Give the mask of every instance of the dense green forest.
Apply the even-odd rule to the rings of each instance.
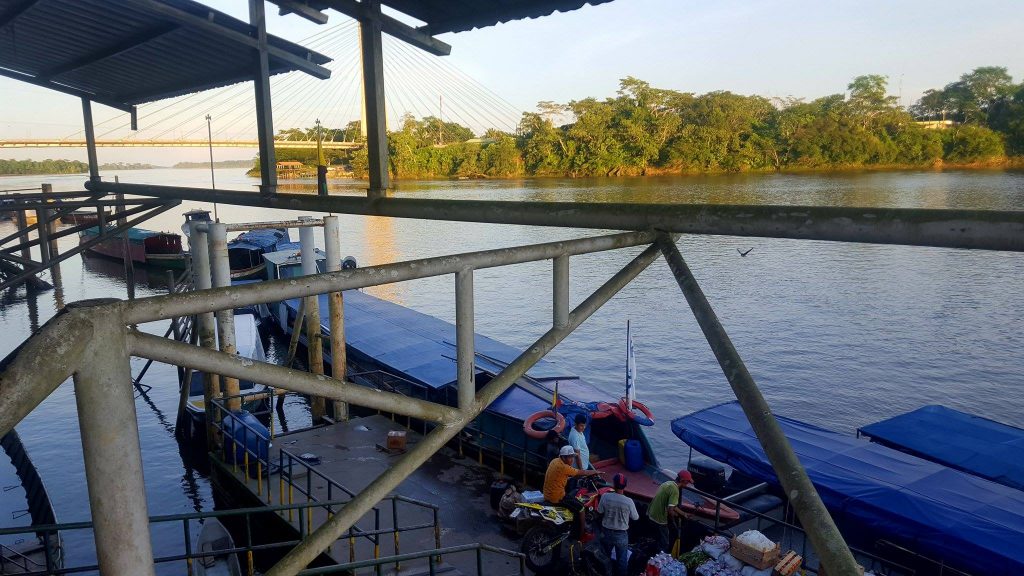
[[[79,161],[47,159],[40,161],[26,160],[0,159],[0,174],[4,175],[65,174],[83,173],[88,172],[88,164]]]
[[[1019,164],[1024,153],[1024,84],[1015,84],[1005,67],[980,67],[940,89],[930,90],[909,109],[900,108],[896,97],[889,94],[886,76],[862,75],[850,81],[846,91],[809,101],[796,98],[775,99],[716,91],[701,95],[657,88],[633,77],[622,80],[615,98],[574,100],[565,104],[541,101],[536,112],[524,113],[516,134],[492,131],[477,136],[468,128],[430,116],[419,120],[408,115],[389,135],[391,171],[396,178],[455,177],[594,176],[790,170]],[[328,153],[328,162],[349,167],[357,177],[366,174],[366,151]],[[358,122],[352,122],[342,129],[324,129],[324,140],[358,140]],[[278,159],[315,163],[314,151],[278,150]],[[308,139],[315,130],[283,129],[278,138]]]

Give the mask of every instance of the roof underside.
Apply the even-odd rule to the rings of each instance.
[[[190,0],[0,0],[0,74],[127,110],[133,105],[253,79],[256,75],[256,31],[249,24]],[[272,75],[299,69],[323,78],[330,75],[322,66],[329,58],[277,37],[268,36],[269,67]]]
[[[605,3],[612,0],[405,0],[382,0],[383,4],[424,22],[423,31],[432,35],[450,32],[457,32],[490,26],[514,20],[543,17],[556,12],[566,12],[576,10],[587,4],[594,5]]]

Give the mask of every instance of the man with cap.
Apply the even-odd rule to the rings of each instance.
[[[638,520],[639,516],[633,500],[624,494],[624,490],[627,484],[627,479],[623,474],[619,473],[613,477],[613,484],[614,492],[609,492],[601,496],[597,511],[602,517],[602,533],[601,544],[604,552],[610,557],[613,548],[616,556],[616,576],[626,576],[627,565],[628,531],[630,520]]]
[[[694,482],[689,471],[684,469],[678,472],[675,480],[670,480],[661,484],[650,504],[648,511],[648,518],[656,526],[659,546],[662,551],[669,551],[671,546],[669,526],[669,520],[690,517],[679,507],[680,491]]]
[[[567,445],[561,448],[558,458],[553,459],[546,470],[543,488],[543,494],[546,501],[563,506],[571,510],[579,519],[579,539],[585,535],[585,521],[582,504],[571,494],[566,494],[566,484],[569,478],[580,476],[591,476],[601,474],[595,470],[579,470],[573,466],[576,456],[573,446]]]

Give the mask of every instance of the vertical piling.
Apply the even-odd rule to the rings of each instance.
[[[40,260],[44,266],[50,263],[50,251],[51,244],[49,238],[49,233],[50,229],[49,222],[49,209],[45,208],[39,208],[35,210],[37,219],[37,225],[36,229],[39,242]]]
[[[127,229],[119,233],[121,238],[125,280],[128,298],[130,300],[135,298],[135,291],[134,264],[131,256],[129,234]],[[115,209],[116,212],[123,213],[125,209],[124,198],[124,193],[116,193],[115,197],[117,202]],[[123,216],[118,218],[117,223],[119,227],[125,225],[127,221]],[[115,176],[115,183],[119,178]]]
[[[227,247],[227,228],[225,224],[219,223],[207,223],[208,231],[209,253],[212,287],[231,287],[230,268]],[[228,309],[215,312],[220,351],[232,355],[237,353],[234,325],[234,309]],[[227,406],[230,411],[238,411],[241,407],[241,399],[237,396],[240,392],[238,379],[224,376],[220,377],[223,395],[228,398]]]
[[[26,211],[21,209],[15,210],[17,222],[17,227],[20,232],[19,241],[20,244],[26,244],[29,240],[29,234],[25,231],[28,227]],[[32,258],[30,248],[26,247],[21,249],[21,257],[28,260]]]
[[[842,576],[857,576],[857,565],[848,547],[756,384],[673,241],[667,234],[659,234],[658,243],[666,260],[735,394],[761,444],[817,554],[830,573]]]
[[[88,361],[81,364],[73,376],[96,549],[100,573],[110,576],[154,575],[154,567],[137,421],[125,328],[117,317],[100,317],[93,317],[93,331]]]
[[[324,374],[322,338],[318,296],[305,297],[305,316],[309,371],[315,374]],[[314,227],[299,227],[301,259],[301,267],[303,275],[317,274],[316,261],[315,238]],[[326,409],[325,399],[321,397],[311,397],[311,415],[314,423],[320,422],[325,415]]]
[[[552,260],[553,276],[553,327],[558,328],[562,328],[568,325],[569,307],[569,259],[568,255],[560,255]]]
[[[57,218],[51,218],[53,211],[46,208],[47,219],[46,223],[47,229],[47,235],[49,243],[48,248],[48,253],[51,260],[57,260],[59,253],[57,242],[53,235],[57,230]],[[52,185],[44,182],[41,186],[41,191],[44,197],[43,200],[46,201],[46,196],[53,193]],[[54,270],[56,270],[59,265],[55,265]]]
[[[212,285],[206,223],[193,221],[189,223],[190,229],[189,240],[193,271],[193,283],[195,291],[208,290]],[[209,450],[214,450],[216,446],[216,412],[211,408],[213,399],[220,397],[220,382],[218,376],[207,371],[204,375],[204,405],[207,409],[205,418],[207,446]],[[216,347],[216,325],[214,312],[197,314],[197,324],[200,346],[212,349]]]
[[[328,294],[329,311],[330,323],[329,321],[332,377],[340,381],[345,382],[347,375],[347,363],[346,342],[344,328],[344,318],[343,295],[340,291]],[[325,249],[327,258],[326,269],[329,272],[341,270],[340,231],[339,217],[333,215],[324,218]],[[333,416],[336,421],[343,421],[348,419],[348,407],[347,403],[335,400],[333,404]]]
[[[456,273],[456,349],[458,406],[462,410],[470,410],[476,398],[475,376],[474,303],[473,269],[467,268]]]
[[[363,4],[364,8],[364,16],[360,20],[360,32],[362,63],[362,72],[364,92],[363,97],[367,120],[362,124],[367,127],[368,176],[369,184],[368,197],[377,198],[385,196],[390,184],[390,177],[388,169],[388,144],[385,124],[386,120],[382,41],[381,4],[380,0],[365,0]]]

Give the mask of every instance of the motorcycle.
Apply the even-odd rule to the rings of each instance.
[[[553,570],[561,558],[561,545],[578,530],[578,522],[573,512],[564,506],[544,503],[522,503],[516,503],[516,508],[512,514],[512,519],[519,522],[529,522],[533,524],[526,532],[522,540],[521,551],[524,555],[526,564],[534,573],[545,573]],[[588,533],[602,495],[613,489],[600,482],[595,475],[580,480],[570,491],[583,507]]]

